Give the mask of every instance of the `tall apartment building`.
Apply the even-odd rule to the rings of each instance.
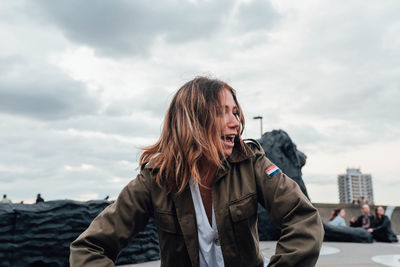
[[[351,203],[355,200],[359,199],[360,197],[364,197],[364,199],[369,201],[370,205],[374,203],[373,191],[372,182],[372,178],[370,174],[362,174],[360,169],[352,168],[347,168],[346,174],[342,174],[338,175],[338,181],[339,195],[340,203]]]

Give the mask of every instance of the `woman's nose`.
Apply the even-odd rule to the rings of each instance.
[[[239,119],[237,115],[231,114],[230,113],[228,120],[228,127],[233,128],[238,128],[239,126]]]

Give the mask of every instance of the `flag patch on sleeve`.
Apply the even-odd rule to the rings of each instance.
[[[273,165],[271,166],[265,170],[265,173],[270,177],[271,177],[275,174],[281,170],[275,165]]]

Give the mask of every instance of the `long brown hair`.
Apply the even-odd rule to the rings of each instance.
[[[156,182],[160,187],[165,186],[169,192],[183,191],[191,177],[199,184],[202,185],[200,177],[199,168],[200,159],[205,160],[219,168],[223,167],[221,160],[223,153],[223,146],[221,140],[221,129],[220,120],[216,119],[225,111],[219,105],[220,94],[223,89],[227,89],[231,92],[237,106],[240,129],[238,135],[235,139],[235,145],[244,146],[241,136],[243,131],[245,122],[243,114],[236,97],[234,89],[224,82],[216,79],[211,79],[204,77],[198,77],[186,83],[176,92],[165,116],[164,122],[161,135],[158,141],[153,145],[144,148],[140,160],[140,166],[150,162],[153,167],[159,169],[156,176]]]
[[[331,214],[328,220],[331,221],[337,216],[338,216],[338,215],[342,209],[343,208],[338,208],[340,209],[335,209],[331,211]]]

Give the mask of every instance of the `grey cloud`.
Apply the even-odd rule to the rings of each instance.
[[[309,124],[307,125],[289,125],[286,130],[296,142],[298,145],[298,147],[301,151],[301,147],[299,147],[299,144],[304,145],[313,145],[317,144],[321,142],[327,141],[327,137],[322,133],[319,132],[313,125]]]
[[[10,170],[0,170],[0,183],[9,183],[13,181],[25,181],[29,184],[33,183],[45,186],[50,182],[64,184],[75,176],[74,180],[77,189],[79,185],[79,180],[85,181],[90,178],[94,181],[104,181],[109,180],[114,176],[130,179],[136,173],[132,165],[120,165],[121,161],[129,162],[135,165],[138,153],[137,145],[116,140],[112,138],[107,138],[92,136],[79,136],[71,134],[67,131],[55,130],[47,122],[39,123],[7,115],[1,115],[1,121],[9,126],[0,125],[0,144],[2,148],[0,152],[0,165],[5,166]],[[65,166],[79,167],[83,164],[91,165],[96,168],[85,171],[79,171],[69,172],[65,170]],[[16,187],[13,191],[17,193]]]
[[[94,97],[90,95],[85,85],[71,79],[56,68],[45,63],[35,61],[23,60],[17,57],[11,57],[9,58],[0,58],[0,69],[2,69],[0,76],[0,112],[25,116],[47,120],[62,119],[83,114],[92,114],[96,112],[99,106],[98,102]]]
[[[358,65],[364,67],[361,63],[367,62],[371,67],[377,61],[381,61],[384,57],[389,56],[382,61],[388,60],[393,55],[399,56],[398,50],[394,52],[389,50],[384,47],[383,39],[390,25],[394,25],[399,22],[398,11],[398,3],[389,1],[382,5],[377,3],[376,9],[369,4],[367,5],[362,1],[354,1],[345,7],[340,2],[329,2],[325,14],[318,17],[318,23],[314,23],[312,31],[307,31],[305,37],[311,41],[306,44],[310,48],[308,56],[314,56],[318,58],[331,58],[337,61],[341,61],[350,66]],[[370,11],[374,8],[374,12]],[[326,12],[331,9],[332,11]]]
[[[141,113],[137,114],[134,113],[128,116],[89,115],[85,116],[73,117],[66,120],[54,121],[48,126],[52,129],[59,130],[77,129],[83,131],[89,131],[107,134],[112,134],[132,138],[139,137],[154,138],[158,137],[162,120],[161,118],[153,117],[149,114],[145,115]]]
[[[310,98],[304,111],[312,113],[316,111],[322,116],[328,116],[361,123],[377,126],[378,125],[382,126],[386,124],[389,125],[399,125],[400,103],[400,90],[393,88],[386,88],[383,86],[374,86],[362,88],[340,88],[336,90],[324,89],[329,92],[325,94],[321,94],[316,98]]]
[[[167,110],[169,103],[172,99],[173,93],[169,93],[165,90],[161,88],[149,88],[145,90],[141,90],[141,88],[137,88],[133,87],[132,90],[140,92],[133,97],[129,97],[115,101],[109,105],[105,111],[105,114],[113,116],[131,115],[139,111],[143,112],[147,112],[151,117],[163,118]]]
[[[259,0],[255,0],[248,3],[242,3],[236,17],[239,23],[238,27],[244,31],[258,30],[259,29],[264,30],[269,29],[276,24],[281,16],[274,9],[269,1]]]
[[[387,31],[400,23],[397,11],[398,2],[392,1],[387,2],[376,9],[359,1],[354,1],[345,7],[337,2],[330,2],[323,17],[318,15],[318,23],[313,23],[312,29],[304,33],[301,58],[308,64],[304,67],[295,69],[295,73],[302,76],[310,88],[299,88],[299,98],[308,98],[301,107],[302,112],[317,114],[323,117],[335,118],[349,121],[369,127],[367,131],[386,135],[391,133],[382,129],[399,126],[400,102],[400,85],[399,78],[400,72],[397,66],[400,59],[399,49],[394,50],[389,48],[392,43],[387,44],[385,40],[398,40],[398,31]]]
[[[332,175],[329,175],[320,173],[318,174],[305,174],[303,175],[303,179],[306,185],[308,184],[327,185],[337,185],[337,178],[336,174]]]
[[[0,182],[3,183],[10,183],[14,181],[16,179],[12,177],[9,174],[9,172],[1,171],[0,172]]]
[[[74,0],[70,1],[50,1],[42,0],[29,7],[28,13],[32,16],[36,16],[46,25],[49,21],[56,24],[67,37],[75,42],[91,46],[102,54],[114,56],[135,55],[146,55],[155,39],[160,37],[170,42],[175,43],[207,38],[217,34],[223,26],[232,9],[234,2],[229,0],[217,1],[199,1],[195,3],[187,1],[160,1],[156,3],[144,0],[134,1],[97,1],[95,5],[91,2]],[[242,5],[237,17],[239,28],[245,31],[250,31],[263,27],[268,28],[278,16],[276,12],[267,1],[255,0],[248,4]]]

